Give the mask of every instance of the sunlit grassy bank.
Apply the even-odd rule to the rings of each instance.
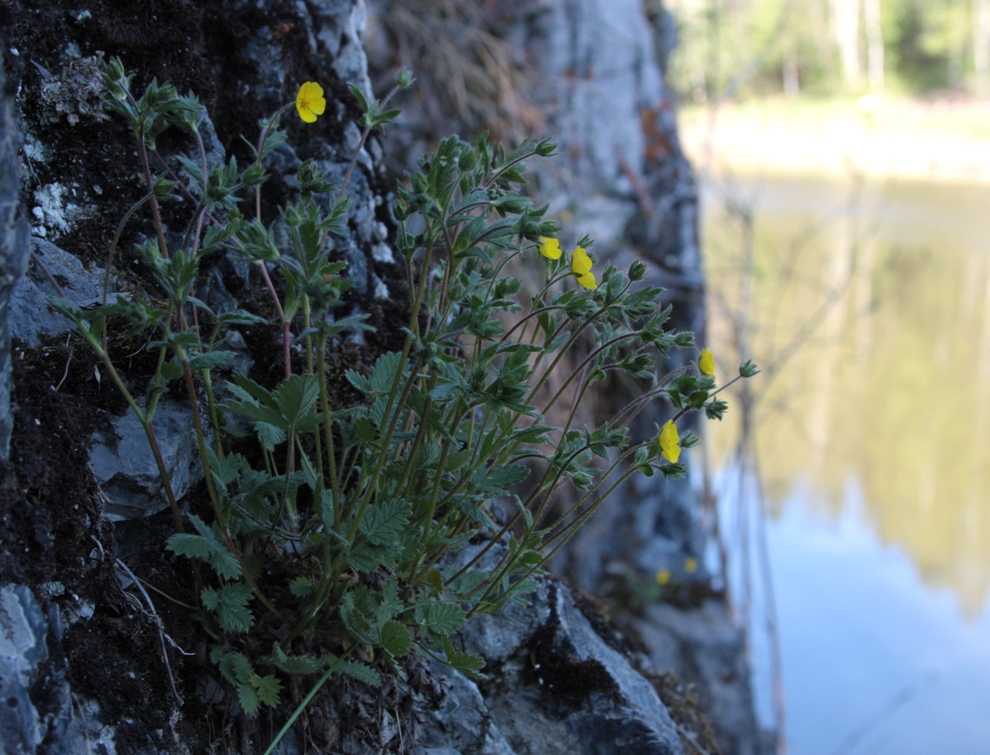
[[[713,116],[710,107],[685,105],[679,114],[684,147],[699,169],[709,166],[716,172],[731,171],[839,175],[858,173],[868,176],[945,181],[990,183],[990,103],[942,98],[929,100],[866,96],[858,99],[824,100],[776,98],[724,104]],[[713,121],[714,125],[713,149],[707,150]]]

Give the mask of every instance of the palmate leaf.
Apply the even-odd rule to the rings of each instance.
[[[205,607],[218,613],[222,629],[233,632],[246,632],[254,625],[254,618],[247,606],[252,598],[251,588],[245,583],[237,582],[224,585],[218,590],[206,587],[202,592],[202,600]]]
[[[367,395],[376,394],[386,394],[391,391],[395,376],[400,367],[402,357],[400,352],[388,352],[378,358],[367,377],[353,370],[348,370],[344,373],[350,383],[356,388]]]
[[[249,678],[249,683],[254,689],[261,702],[271,707],[275,707],[278,705],[281,688],[281,683],[279,679],[273,675],[267,675],[262,677],[257,674],[252,674]]]

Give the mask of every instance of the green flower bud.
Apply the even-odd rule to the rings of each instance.
[[[267,179],[268,175],[260,165],[255,164],[248,167],[243,173],[241,179],[245,186],[250,187],[260,185]]]

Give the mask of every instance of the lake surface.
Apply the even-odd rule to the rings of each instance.
[[[711,292],[709,343],[717,356],[720,374],[731,376],[741,349],[765,371],[748,383],[753,393],[751,438],[741,456],[738,399],[722,425],[710,427],[706,440],[722,511],[721,528],[730,553],[730,585],[742,612],[751,616],[757,691],[764,720],[773,720],[772,645],[766,626],[769,581],[773,581],[788,744],[791,755],[846,753],[990,753],[990,243],[990,187],[785,177],[711,181],[704,189],[704,241]],[[771,578],[760,569],[763,542]]]

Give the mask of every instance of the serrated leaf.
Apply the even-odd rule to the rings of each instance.
[[[460,596],[469,594],[487,580],[489,576],[487,572],[477,569],[473,569],[466,572],[450,583],[449,587],[454,594]],[[453,566],[450,570],[453,577]]]
[[[481,490],[492,495],[500,495],[505,493],[506,489],[525,480],[529,473],[529,468],[519,464],[513,464],[487,470],[483,468],[476,471],[472,476],[472,482]]]
[[[406,626],[396,621],[387,621],[381,630],[381,644],[383,649],[388,653],[394,657],[401,657],[407,654],[411,647],[412,639]]]
[[[247,684],[237,684],[236,687],[239,701],[246,715],[253,718],[257,715],[260,705],[260,701],[258,696],[253,688]]]
[[[373,687],[379,687],[381,683],[379,673],[368,665],[354,661],[344,661],[338,668],[338,672],[348,675]]]
[[[442,640],[446,656],[446,661],[451,667],[472,678],[485,678],[485,675],[479,672],[485,666],[485,662],[481,657],[465,652],[457,651],[448,637],[443,637]]]
[[[268,675],[261,677],[254,673],[249,679],[249,684],[254,688],[259,699],[265,704],[271,707],[275,707],[278,705],[281,688],[281,683],[279,679],[273,675]]]
[[[275,447],[285,442],[286,438],[286,433],[281,428],[266,422],[259,421],[254,423],[255,429],[260,440],[268,451],[273,451]]]
[[[254,671],[250,662],[246,656],[239,652],[225,654],[224,660],[229,662],[233,682],[240,684],[247,683],[247,681]]]
[[[534,592],[539,588],[537,583],[533,578],[528,578],[513,586],[509,601],[515,604],[528,607],[529,603],[523,596]]]
[[[448,635],[456,631],[464,622],[467,614],[456,604],[437,601],[422,601],[416,605],[415,616],[418,623],[424,628],[434,633],[442,635]]]
[[[217,612],[222,626],[225,630],[233,632],[241,632],[248,631],[254,623],[254,618],[247,605],[253,597],[249,586],[245,583],[237,582],[224,585],[218,591],[211,588],[204,588],[202,595],[203,604],[209,609]]]
[[[313,590],[313,586],[311,580],[306,577],[300,576],[293,579],[289,586],[290,593],[297,598],[305,598],[312,594]]]
[[[495,528],[495,523],[488,514],[480,506],[469,500],[464,500],[458,504],[458,510],[472,520],[486,527],[493,529]]]
[[[177,533],[171,536],[165,546],[177,554],[192,558],[197,558],[207,561],[218,574],[226,579],[234,579],[240,576],[240,566],[236,558],[220,541],[211,528],[195,515],[190,514],[189,518],[200,535],[194,535],[190,533]]]
[[[230,351],[213,351],[193,356],[189,361],[189,365],[192,370],[211,369],[218,367],[231,361],[238,355],[234,352]]]
[[[247,325],[264,324],[266,320],[245,310],[237,309],[221,315],[218,319],[218,324],[223,325]]]
[[[439,569],[431,568],[425,573],[424,578],[425,582],[432,588],[437,595],[441,595],[443,591],[444,581],[443,577]]]
[[[382,546],[387,546],[397,543],[401,533],[408,524],[411,513],[411,507],[403,498],[377,502],[359,523],[359,530],[371,544]]]

